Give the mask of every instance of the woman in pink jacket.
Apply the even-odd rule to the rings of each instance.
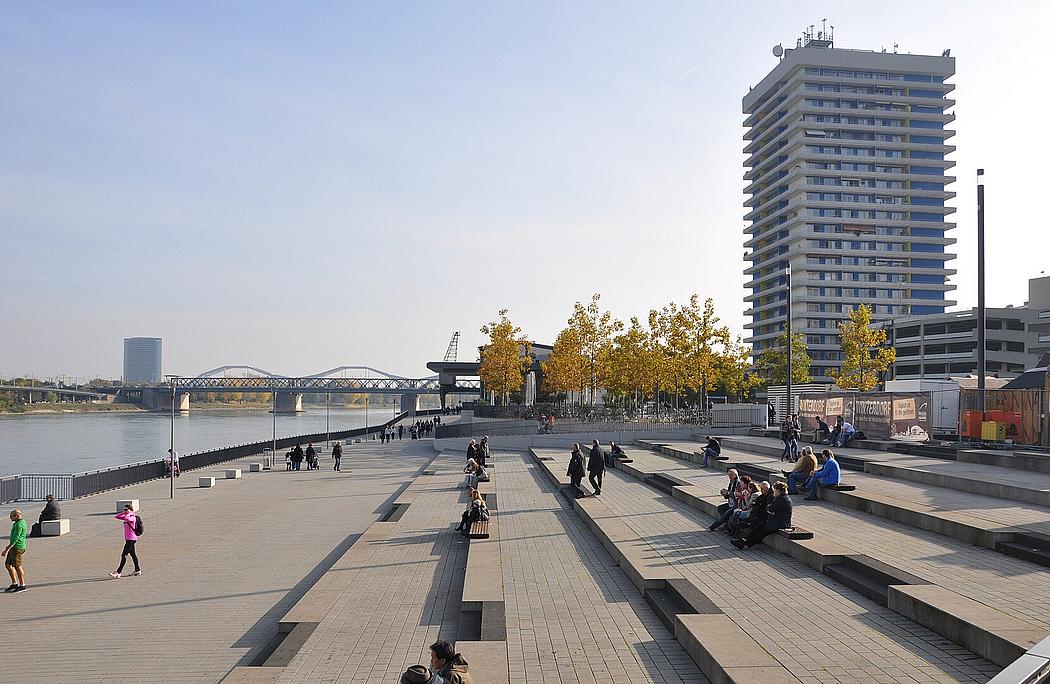
[[[126,563],[129,554],[132,558],[135,568],[131,576],[137,576],[141,575],[141,571],[135,548],[138,537],[135,531],[137,526],[137,517],[131,505],[126,503],[123,511],[115,516],[115,518],[122,521],[124,534],[125,543],[122,552],[120,564],[116,571],[109,573],[112,578],[119,579]]]

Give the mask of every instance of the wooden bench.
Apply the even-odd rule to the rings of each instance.
[[[814,538],[814,533],[806,530],[797,526],[791,528],[783,529],[777,531],[778,535],[791,540],[801,540]]]
[[[839,484],[829,485],[821,485],[821,487],[837,491],[855,491],[857,486],[853,485],[844,484],[840,482]]]
[[[469,529],[468,538],[473,539],[486,539],[490,537],[489,528],[489,521],[485,520],[485,521],[480,520],[472,523]]]

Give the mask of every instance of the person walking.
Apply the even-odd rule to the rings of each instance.
[[[301,465],[304,458],[304,453],[300,445],[297,443],[292,452],[293,470],[297,471],[301,470]]]
[[[134,511],[131,504],[126,504],[122,512],[117,514],[115,518],[122,521],[125,543],[122,551],[120,563],[116,571],[109,573],[112,578],[117,579],[121,578],[129,554],[134,564],[134,571],[131,576],[141,576],[141,570],[136,551],[136,544],[142,529],[137,515]]]
[[[475,439],[471,439],[468,445],[466,452],[466,457],[468,461],[471,460],[477,461],[479,457],[479,451],[477,443]]]
[[[181,474],[179,462],[179,456],[178,452],[169,448],[168,453],[167,463],[170,476],[173,469],[175,478],[180,477]]]
[[[398,428],[398,438],[400,442],[403,438],[404,430],[404,425],[399,423]]]
[[[342,452],[342,446],[340,441],[336,441],[332,449],[332,454],[334,461],[334,465],[333,470],[339,473],[340,469]]]
[[[580,485],[585,474],[584,463],[580,444],[574,444],[566,474],[570,479],[570,483],[573,488],[575,496],[579,498],[583,493]]]
[[[605,469],[604,455],[597,439],[594,439],[592,445],[588,458],[587,470],[589,471],[588,479],[594,490],[595,495],[601,495],[603,477]]]
[[[800,437],[800,432],[801,426],[796,414],[792,413],[786,418],[782,428],[782,438],[784,445],[784,449],[780,460],[793,462],[797,461],[799,452],[798,441]]]
[[[26,523],[20,510],[15,508],[9,515],[12,525],[8,543],[3,552],[5,559],[5,566],[11,578],[12,584],[4,591],[8,593],[20,592],[27,590],[23,557],[26,547]]]
[[[490,454],[489,438],[486,434],[482,439],[478,447],[478,464],[482,467],[487,467],[487,459]]]
[[[305,455],[307,462],[308,470],[318,469],[319,465],[318,466],[317,454],[311,442],[305,451]]]

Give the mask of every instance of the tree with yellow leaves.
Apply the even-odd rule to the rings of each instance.
[[[507,403],[510,394],[521,389],[524,384],[524,377],[532,361],[530,352],[531,344],[523,334],[521,328],[514,326],[507,316],[508,309],[499,310],[499,319],[481,327],[481,332],[489,336],[489,342],[481,349],[479,375],[486,388],[501,397],[503,404]]]
[[[543,390],[549,394],[578,392],[582,395],[587,382],[581,341],[575,329],[570,327],[561,331],[554,342],[552,351],[541,364]]]
[[[840,323],[840,346],[843,353],[843,361],[840,369],[829,372],[840,388],[864,392],[874,390],[878,385],[880,373],[884,373],[895,360],[895,349],[884,347],[887,337],[886,330],[870,328],[872,309],[867,305],[862,303],[859,307],[849,313],[849,321]]]
[[[657,381],[657,359],[651,335],[636,317],[631,317],[630,326],[620,334],[613,338],[613,344],[609,358],[608,370],[606,374],[606,387],[612,391],[625,396],[631,395],[635,406],[644,398],[646,390],[653,388]]]

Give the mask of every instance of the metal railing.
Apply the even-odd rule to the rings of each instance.
[[[75,474],[21,474],[0,478],[0,503],[19,501],[41,501],[49,494],[60,500],[77,498],[168,476],[165,459],[157,459]],[[270,440],[231,446],[179,456],[179,466],[182,471],[198,469],[262,453],[271,449],[274,442]],[[276,439],[277,449],[291,447],[298,443],[323,442],[329,435],[333,441],[357,437],[366,437],[413,415],[407,411],[382,424],[364,428],[290,436]],[[441,414],[440,410],[415,411],[414,416],[425,417]]]
[[[565,420],[555,421],[555,426],[542,429],[536,422],[529,420],[515,421],[485,421],[458,423],[437,426],[435,433],[436,439],[446,438],[492,436],[516,436],[550,434],[567,434],[585,432],[661,431],[682,428],[695,429],[698,423],[692,422],[622,421],[579,421]]]

